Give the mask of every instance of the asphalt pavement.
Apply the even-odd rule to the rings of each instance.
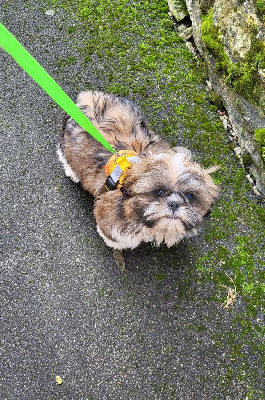
[[[0,399],[5,400],[112,400],[123,399],[236,400],[259,399],[250,393],[261,393],[262,368],[257,354],[250,351],[245,371],[257,371],[256,378],[251,378],[254,386],[248,390],[248,384],[238,369],[241,358],[237,358],[237,326],[233,324],[234,314],[226,310],[212,296],[214,289],[213,283],[199,279],[193,270],[194,256],[191,250],[193,246],[207,246],[203,239],[203,232],[197,237],[170,249],[164,247],[157,249],[147,244],[125,254],[127,269],[123,275],[115,264],[111,251],[97,234],[93,211],[93,198],[65,177],[56,155],[56,147],[63,113],[7,54],[0,51],[0,84],[1,212],[0,353]],[[66,66],[63,78],[57,67],[57,60],[68,54],[67,29],[68,9],[57,9],[55,14],[46,12],[49,8],[37,1],[25,2],[1,1],[1,17],[3,22],[41,63],[73,99],[85,83],[89,66],[77,83],[75,75],[78,70],[78,61],[74,67]],[[97,89],[97,82],[91,78],[92,85]],[[237,308],[243,307],[239,300]]]

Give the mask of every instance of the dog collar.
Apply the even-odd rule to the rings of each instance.
[[[109,191],[116,189],[121,187],[124,180],[127,174],[127,170],[132,167],[132,163],[136,163],[140,161],[137,153],[133,151],[129,150],[119,150],[116,154],[111,156],[107,163],[105,167],[105,171],[107,178],[105,184],[105,188]]]

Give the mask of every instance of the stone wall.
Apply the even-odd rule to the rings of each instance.
[[[222,98],[235,134],[238,139],[239,148],[238,155],[244,163],[246,170],[256,183],[256,189],[265,196],[265,0],[185,0],[168,0],[170,10],[176,20],[176,24],[180,27],[180,32],[183,31],[183,26],[190,17],[192,25],[193,40],[208,69],[209,81],[215,93]]]

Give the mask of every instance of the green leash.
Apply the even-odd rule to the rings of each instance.
[[[116,151],[98,131],[90,121],[60,87],[43,68],[20,43],[16,39],[0,22],[0,45],[5,51],[11,55],[14,59],[45,92],[69,115],[84,129],[106,148],[109,152],[116,153]]]

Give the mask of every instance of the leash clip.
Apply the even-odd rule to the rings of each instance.
[[[111,157],[106,165],[105,170],[107,177],[105,184],[105,188],[109,191],[116,189],[117,186],[122,184],[126,176],[126,171],[132,166],[131,162],[138,162],[139,160],[136,153],[134,151],[126,150],[122,150],[115,155]]]

